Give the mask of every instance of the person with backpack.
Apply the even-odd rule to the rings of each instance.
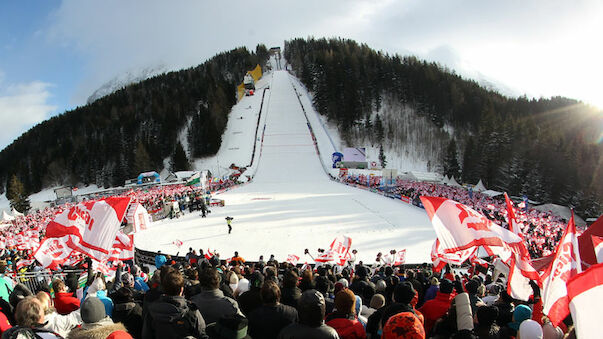
[[[150,305],[149,310],[145,315],[143,323],[142,338],[149,338],[175,339],[190,336],[197,338],[208,338],[205,331],[206,325],[203,317],[194,304],[186,300],[183,295],[184,287],[184,277],[179,271],[171,267],[161,271],[161,288],[164,293],[159,299]]]

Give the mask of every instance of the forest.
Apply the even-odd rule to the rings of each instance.
[[[581,216],[600,216],[603,191],[602,143],[600,139],[603,132],[603,111],[575,100],[562,97],[529,99],[525,96],[510,98],[480,86],[477,82],[463,78],[445,67],[410,56],[390,55],[346,39],[308,39],[291,39],[285,42],[285,57],[293,71],[312,93],[315,108],[337,126],[342,136],[349,146],[368,141],[388,152],[411,143],[422,150],[418,155],[423,156],[431,168],[465,183],[476,184],[481,178],[488,188],[505,191],[518,196],[527,195],[529,199],[541,202],[553,202],[573,207]]]
[[[214,154],[218,151],[229,113],[236,100],[236,88],[247,71],[259,64],[264,67],[268,59],[268,51],[264,45],[258,45],[253,53],[244,48],[238,48],[217,55],[200,65],[192,68],[162,74],[128,86],[86,105],[63,113],[33,127],[0,152],[0,190],[4,191],[13,176],[22,183],[26,192],[36,192],[46,187],[61,185],[96,184],[100,187],[122,186],[126,179],[135,177],[142,172],[163,169],[163,159],[170,157],[172,170],[187,170],[191,159]],[[186,128],[189,149],[184,150],[178,137],[180,132]]]

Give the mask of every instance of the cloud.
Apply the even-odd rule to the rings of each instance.
[[[40,122],[48,118],[57,107],[47,103],[51,95],[49,89],[53,85],[39,81],[35,81],[28,83],[3,85],[3,78],[1,72],[0,75],[0,149],[3,149],[27,129]]]

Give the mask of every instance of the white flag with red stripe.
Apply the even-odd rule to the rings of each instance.
[[[440,245],[439,239],[436,238],[432,247],[431,257],[435,271],[439,272],[445,267],[447,263],[450,264],[459,266],[475,254],[478,248],[476,247],[472,247],[464,250],[460,250],[455,252],[446,253],[441,250]]]
[[[74,246],[72,243],[75,236],[71,235],[67,235],[59,238],[48,238],[44,239],[38,249],[34,252],[34,256],[44,268],[50,268],[54,270],[66,261],[72,252]]]
[[[582,339],[596,339],[601,338],[601,328],[600,303],[596,302],[603,300],[603,264],[595,264],[585,271],[571,278],[567,283],[567,290],[569,302],[569,306],[576,331],[576,337]]]
[[[180,240],[177,239],[173,241],[172,244],[173,244],[177,247],[180,248],[183,244],[184,243]]]
[[[543,302],[543,313],[547,315],[553,324],[556,326],[569,314],[569,299],[567,295],[567,287],[566,285],[570,278],[578,274],[581,270],[580,260],[578,250],[578,244],[573,212],[565,232],[557,245],[555,257],[551,265],[545,274],[543,280],[542,298]]]
[[[129,223],[133,225],[133,232],[139,232],[148,228],[151,219],[147,211],[142,204],[138,203],[133,203],[128,209],[126,217]]]
[[[111,250],[111,254],[108,260],[129,260],[133,259],[134,255],[134,234],[125,235],[122,231],[118,231]]]
[[[398,250],[400,251],[396,252],[395,257],[393,264],[395,266],[401,265],[405,264],[406,250],[407,249],[402,249],[404,250]]]
[[[68,209],[57,215],[47,226],[46,235],[47,238],[60,238],[69,235],[73,235],[70,245],[74,249],[87,255],[98,261],[105,260],[110,254],[113,243],[131,199],[130,197],[110,197],[103,200],[83,202]]]
[[[19,270],[24,267],[28,266],[34,263],[35,261],[35,259],[22,259],[18,261],[17,260],[16,266],[17,270]]]
[[[517,222],[517,221],[512,204],[506,192],[505,191],[504,195],[506,203],[507,213],[508,223],[508,227],[509,231],[510,231],[521,236],[521,231]]]
[[[329,250],[322,254],[318,256],[315,260],[317,262],[335,262],[340,265],[344,265],[346,261],[346,256],[348,255],[351,245],[352,241],[350,237],[340,235],[335,238],[331,244]]]
[[[295,266],[298,262],[300,258],[299,256],[293,254],[289,254],[286,261],[291,264]]]

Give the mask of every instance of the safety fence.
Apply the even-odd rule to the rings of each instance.
[[[64,280],[70,274],[74,274],[78,279],[80,285],[85,285],[87,277],[86,270],[77,270],[51,271],[48,270],[36,272],[30,272],[18,273],[12,277],[16,282],[21,283],[28,287],[32,291],[37,291],[44,287],[44,288],[49,287],[53,280],[57,278]]]

